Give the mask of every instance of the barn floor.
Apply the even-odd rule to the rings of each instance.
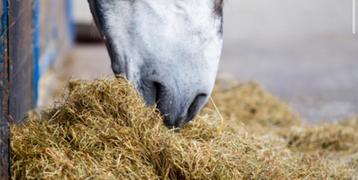
[[[242,55],[236,58],[227,53],[222,62],[219,77],[243,80],[250,80],[257,81],[262,84],[275,95],[287,102],[307,120],[314,123],[318,120],[331,120],[340,119],[352,116],[358,114],[358,95],[355,93],[358,88],[358,72],[353,69],[358,66],[358,62],[348,58],[332,62],[322,61],[310,62],[309,58],[301,60],[302,66],[292,65],[297,59],[289,60],[288,55],[286,60],[282,56],[280,60],[267,56],[265,62],[262,62],[259,56],[248,58]],[[100,44],[98,45],[76,45],[72,54],[67,60],[62,67],[51,71],[42,82],[43,85],[41,90],[43,99],[41,105],[47,105],[52,103],[48,99],[55,94],[59,94],[59,88],[52,84],[60,84],[59,87],[67,80],[71,78],[80,79],[92,79],[107,76],[111,76],[110,61],[104,46]]]

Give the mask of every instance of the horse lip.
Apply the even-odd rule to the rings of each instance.
[[[168,108],[169,104],[165,103],[161,102],[163,103],[158,103],[157,106],[161,113],[163,114],[164,118],[164,124],[169,128],[181,128],[185,125],[187,121],[187,116],[182,112],[186,112],[185,108],[180,108],[176,106],[170,106],[175,108]]]
[[[185,117],[181,117],[183,116],[173,119],[169,119],[168,116],[164,116],[165,120],[164,118],[164,124],[169,128],[179,128],[179,129],[183,127],[184,126],[186,122]]]
[[[175,125],[175,127],[180,128],[182,128],[186,123],[186,117],[180,117],[176,120]]]

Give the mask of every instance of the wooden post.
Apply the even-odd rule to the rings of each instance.
[[[6,179],[10,179],[10,131],[8,115],[9,111],[9,88],[8,84],[9,76],[9,62],[7,50],[8,33],[7,29],[8,23],[7,0],[0,0],[0,13],[1,17],[0,22],[0,34],[1,32],[0,41],[0,180]]]
[[[9,149],[10,145],[10,140],[9,135],[10,137],[9,123],[8,123],[6,118],[4,118],[3,113],[2,111],[0,122],[0,179],[3,180],[10,179],[10,153]]]
[[[33,51],[33,7],[32,9],[33,1],[31,0],[22,1],[14,0],[0,0],[0,12],[1,16],[0,29],[0,180],[5,179],[11,179],[10,138],[10,123],[21,123],[29,110],[33,108],[34,102],[33,71],[34,67],[33,58],[34,60]]]
[[[24,118],[30,110],[34,107],[34,69],[35,65],[33,60],[34,58],[34,48],[33,44],[34,40],[33,35],[33,0],[11,0],[9,6],[9,24],[11,24],[8,34],[9,43],[9,62],[11,67],[9,71],[9,86],[10,90],[9,101],[9,116],[10,120],[19,123],[23,122]]]

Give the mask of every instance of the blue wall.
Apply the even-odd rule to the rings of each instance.
[[[46,7],[41,4],[41,0],[34,0],[34,14],[33,12],[34,34],[33,36],[34,40],[34,94],[35,104],[37,104],[39,92],[39,82],[41,78],[46,72],[56,59],[57,61],[59,56],[67,52],[63,48],[67,48],[71,47],[74,39],[74,20],[73,15],[72,0],[66,0],[62,1],[54,0],[45,0],[50,2],[51,7]],[[46,10],[52,13],[53,9],[53,14],[42,14],[42,15],[50,17],[49,22],[41,22],[41,14],[42,8],[46,8]],[[54,15],[57,10],[64,11],[56,14],[63,14],[62,18],[65,22],[65,24],[58,23],[58,17]],[[65,45],[58,41],[64,39],[63,36],[65,36],[69,43]],[[41,44],[43,38],[48,41],[48,45]],[[56,3],[64,3],[60,5],[62,5],[63,9],[59,9]],[[47,39],[49,34],[53,37],[51,39]],[[52,26],[48,28],[42,28],[45,26]],[[50,32],[47,30],[50,29]],[[47,9],[51,9],[50,11]]]

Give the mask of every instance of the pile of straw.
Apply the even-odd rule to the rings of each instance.
[[[162,118],[154,107],[146,107],[138,94],[125,79],[108,79],[91,81],[73,81],[69,83],[67,93],[57,105],[44,111],[30,114],[27,123],[12,127],[12,174],[15,179],[126,179],[275,179],[316,178],[350,179],[356,177],[358,162],[355,156],[358,133],[353,130],[358,124],[354,120],[339,124],[338,129],[336,124],[319,127],[310,127],[302,123],[297,115],[285,105],[254,84],[244,84],[218,90],[213,97],[225,119],[222,123],[219,115],[210,105],[194,121],[180,130],[170,130],[162,125]]]

